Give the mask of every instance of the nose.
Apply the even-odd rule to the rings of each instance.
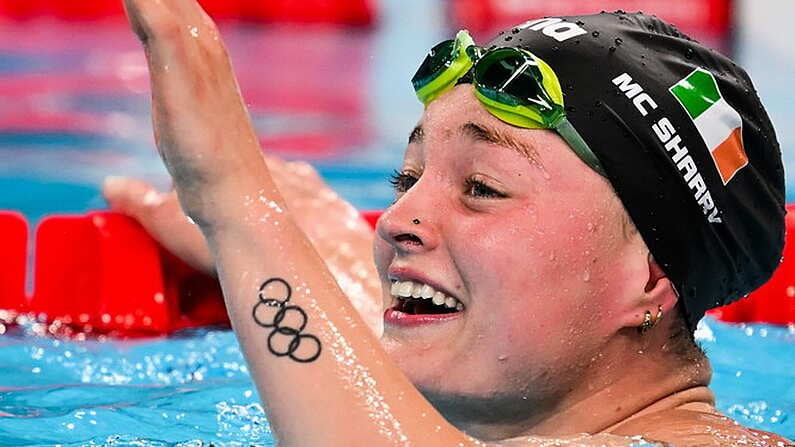
[[[439,242],[438,219],[440,206],[427,199],[422,199],[432,197],[432,191],[421,191],[422,180],[420,180],[383,213],[376,226],[376,233],[399,254],[406,254],[426,252],[432,250],[437,247]]]

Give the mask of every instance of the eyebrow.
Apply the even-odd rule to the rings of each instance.
[[[480,124],[472,122],[467,122],[461,126],[461,132],[474,140],[494,144],[511,149],[528,158],[535,163],[540,163],[539,157],[537,151],[529,145],[516,139],[511,136],[496,129]]]

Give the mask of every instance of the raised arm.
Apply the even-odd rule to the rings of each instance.
[[[225,51],[214,25],[194,0],[124,0],[131,25],[143,43],[149,64],[153,101],[153,117],[157,146],[174,182],[183,209],[200,226],[214,256],[229,315],[279,443],[285,446],[458,446],[483,445],[451,426],[420,394],[395,365],[341,291],[309,240],[296,224],[265,163]]]

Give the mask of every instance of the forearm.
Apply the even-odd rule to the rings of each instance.
[[[248,362],[254,380],[278,438],[287,446],[358,445],[438,445],[455,445],[468,439],[448,424],[415,389],[387,357],[379,343],[340,290],[324,264],[290,216],[274,187],[266,183],[248,187],[237,199],[232,192],[225,202],[247,204],[235,207],[238,214],[227,214],[223,223],[203,228],[213,251],[232,323]],[[303,313],[307,317],[293,356],[282,353],[289,352],[289,335],[277,332],[271,324],[277,309],[288,309],[279,327],[300,328]],[[261,285],[271,280],[264,297],[283,301],[276,306],[268,306],[258,295]],[[290,295],[284,295],[285,285],[289,285]]]
[[[199,224],[214,256],[229,315],[280,444],[303,447],[412,445],[417,446],[464,446],[480,444],[454,428],[425,400],[391,360],[341,291],[304,233],[297,227],[265,164],[224,49],[208,16],[192,1],[125,0],[130,21],[146,48],[152,82],[154,123],[158,147],[173,179],[183,210]]]

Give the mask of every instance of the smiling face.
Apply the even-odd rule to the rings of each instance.
[[[629,247],[622,231],[623,208],[606,180],[585,166],[554,131],[515,128],[492,117],[477,101],[470,85],[459,85],[430,104],[412,135],[397,183],[398,199],[378,221],[375,253],[386,301],[384,345],[416,386],[451,420],[492,418],[507,421],[556,402],[581,384],[583,370],[594,361],[605,341],[619,330],[623,323],[610,316],[619,312],[613,298],[631,295],[625,278],[639,275],[637,263],[622,262]],[[396,298],[414,293],[420,298]]]

